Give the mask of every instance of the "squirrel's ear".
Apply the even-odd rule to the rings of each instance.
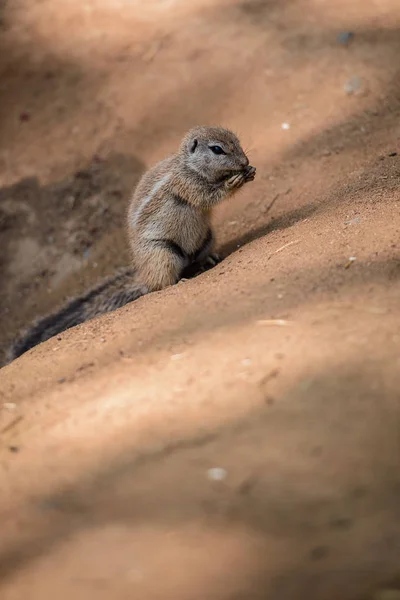
[[[198,144],[198,140],[196,139],[194,139],[191,145],[190,150],[191,153],[194,153]]]

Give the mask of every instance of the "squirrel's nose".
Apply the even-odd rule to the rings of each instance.
[[[242,161],[242,163],[241,163],[244,168],[248,166],[249,164],[249,159],[245,156]]]

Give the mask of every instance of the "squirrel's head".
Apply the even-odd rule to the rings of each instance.
[[[180,153],[183,158],[185,165],[211,182],[218,182],[236,173],[243,171],[249,165],[249,161],[242,148],[238,139],[235,134],[228,130],[221,127],[208,127],[204,126],[194,128],[187,133],[181,144]]]

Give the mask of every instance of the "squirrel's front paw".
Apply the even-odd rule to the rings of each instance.
[[[236,174],[229,178],[226,182],[228,189],[233,189],[241,187],[246,181],[246,174],[245,172],[241,172]]]
[[[256,173],[256,168],[251,166],[250,166],[248,167],[247,167],[244,174],[246,183],[254,180]]]

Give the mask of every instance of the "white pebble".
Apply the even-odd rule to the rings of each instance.
[[[351,94],[356,93],[361,89],[362,85],[361,79],[357,76],[353,77],[349,80],[349,81],[344,84],[344,89],[345,93],[350,95]]]
[[[349,261],[352,261],[350,262],[356,261],[356,257],[351,256],[350,258],[349,256]]]
[[[290,128],[290,124],[286,122],[284,123],[282,123],[281,128],[284,130],[289,130]]]
[[[252,363],[251,359],[247,358],[246,358],[242,360],[241,363],[244,366],[250,366]]]
[[[175,354],[171,356],[171,360],[179,360],[185,355],[182,353],[177,353],[179,354]]]
[[[225,479],[227,475],[227,471],[224,469],[219,467],[215,467],[208,470],[207,473],[209,479],[215,481],[221,481]]]
[[[7,410],[11,411],[16,410],[17,406],[15,403],[9,402],[5,402],[7,403],[3,403],[3,407]]]
[[[264,320],[260,320],[256,321],[257,325],[268,326],[285,326],[289,324],[289,321],[282,319],[266,319]]]

